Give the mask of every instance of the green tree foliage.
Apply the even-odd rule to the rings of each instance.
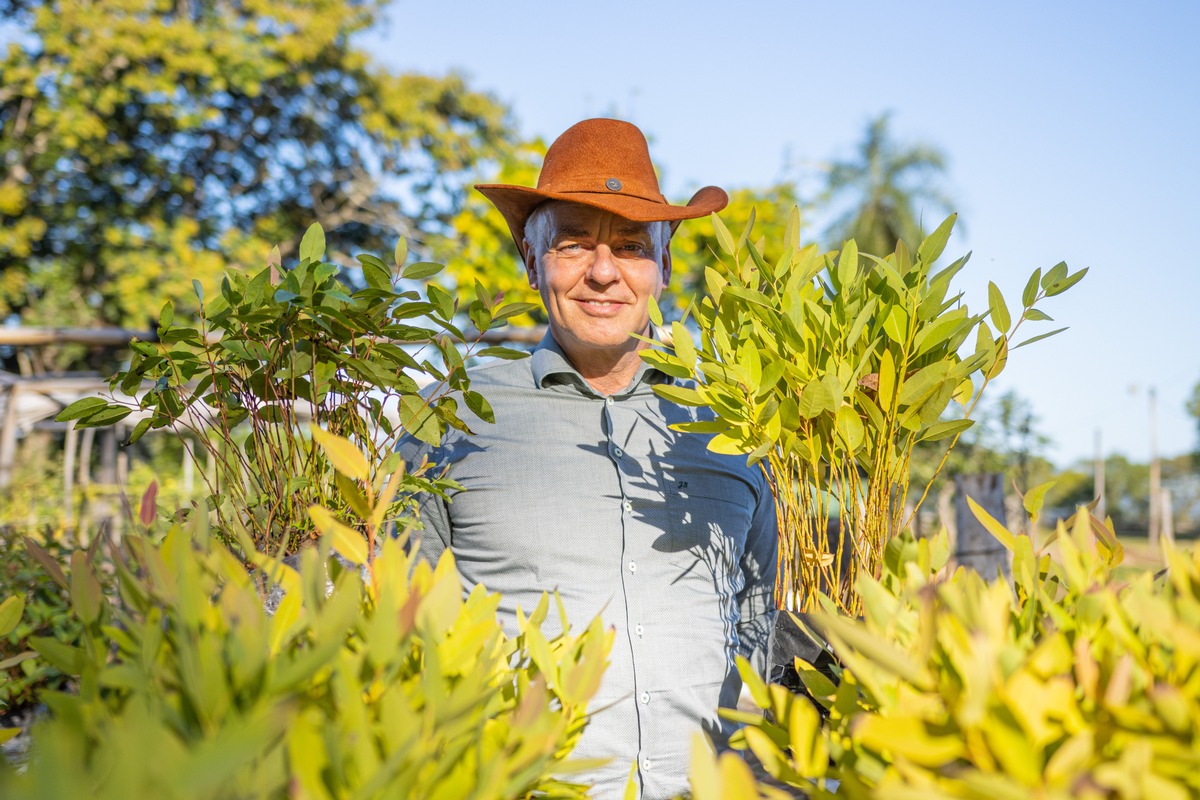
[[[376,23],[381,0],[110,0],[0,0],[0,16],[15,22],[15,35],[0,63],[0,312],[19,312],[28,323],[146,325],[165,298],[180,302],[183,314],[195,310],[190,284],[194,278],[214,293],[226,263],[259,264],[274,243],[293,242],[313,219],[337,234],[338,242],[378,252],[398,234],[416,238],[453,216],[461,203],[463,178],[479,161],[506,153],[511,137],[504,108],[491,97],[470,90],[461,78],[390,73],[352,45],[352,35]]]
[[[521,262],[506,221],[492,203],[480,193],[471,190],[465,199],[461,210],[450,220],[447,234],[430,238],[433,256],[447,266],[444,285],[448,288],[472,286],[478,282],[493,294],[503,292],[507,299],[539,305],[537,309],[514,320],[514,324],[529,324],[546,321],[538,292],[530,288],[524,266]],[[494,176],[486,182],[532,186],[536,184],[546,147],[539,139],[517,147],[505,156]]]
[[[433,283],[423,294],[411,287],[443,270],[441,265],[423,261],[404,265],[408,251],[403,239],[396,248],[394,266],[370,254],[359,255],[363,288],[355,290],[336,265],[325,260],[326,238],[315,222],[300,242],[298,263],[284,267],[276,249],[268,263],[252,274],[229,269],[217,294],[204,305],[198,325],[176,323],[173,304],[164,305],[158,319],[158,343],[131,342],[132,361],[110,379],[114,402],[93,396],[78,400],[58,414],[58,421],[76,420],[79,427],[109,426],[137,412],[141,415],[129,438],[135,441],[152,429],[170,429],[196,443],[190,449],[209,491],[208,506],[216,512],[225,541],[241,544],[238,533],[248,532],[252,550],[294,552],[314,531],[307,514],[310,504],[352,503],[359,510],[365,501],[354,480],[382,485],[392,473],[398,477],[401,501],[412,493],[439,490],[440,484],[403,471],[394,446],[405,433],[436,444],[449,426],[467,430],[457,414],[459,400],[485,421],[492,417],[485,397],[471,390],[463,359],[472,355],[518,358],[525,354],[500,347],[478,347],[478,338],[467,341],[455,323],[460,312],[484,332],[529,309],[525,304],[501,305],[485,290],[462,302]],[[349,482],[335,480],[334,464],[309,436],[310,422],[319,438],[324,432],[359,439],[368,452]],[[433,395],[421,396],[418,379],[433,385]]]
[[[950,200],[930,186],[929,178],[945,170],[945,156],[938,149],[925,145],[903,146],[894,140],[889,129],[889,115],[885,113],[871,121],[853,159],[832,162],[826,180],[826,200],[833,204],[848,203],[850,207],[829,226],[827,237],[832,246],[853,238],[861,250],[868,253],[891,253],[900,240],[913,247],[923,239],[927,230],[923,224],[940,218],[953,209]]]
[[[1200,382],[1197,382],[1192,391],[1191,395],[1187,401],[1185,407],[1186,412],[1195,419],[1197,430],[1196,456],[1200,461]]]

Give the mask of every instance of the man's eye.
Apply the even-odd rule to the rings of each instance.
[[[570,242],[559,244],[558,249],[564,252],[577,252],[583,248],[579,243]]]

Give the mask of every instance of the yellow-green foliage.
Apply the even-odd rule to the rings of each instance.
[[[886,258],[860,252],[852,239],[837,253],[801,245],[799,212],[792,210],[776,260],[767,260],[753,240],[753,214],[736,240],[715,214],[710,218],[723,257],[703,272],[709,294],[693,307],[699,342],[682,321],[672,324],[672,351],[646,348],[640,355],[646,362],[675,377],[694,381],[694,386],[660,384],[654,392],[675,403],[711,408],[715,419],[678,424],[676,429],[712,435],[707,448],[719,453],[747,455],[750,462],[761,462],[777,503],[780,533],[780,577],[776,591],[780,606],[803,611],[814,609],[820,590],[851,616],[862,612],[854,580],[859,573],[878,577],[887,538],[903,527],[911,455],[918,442],[950,440],[949,448],[972,422],[968,419],[941,419],[952,400],[960,401],[968,417],[985,384],[1001,372],[1020,326],[1049,318],[1035,305],[1070,288],[1087,270],[1069,274],[1066,263],[1031,274],[1023,293],[1020,313],[1014,316],[993,283],[987,313],[973,315],[950,285],[968,257],[935,271],[956,220],[950,216],[911,253],[902,241]],[[841,537],[830,537],[830,518],[838,518]],[[970,355],[959,354],[972,335],[976,344]]]
[[[943,569],[949,551],[944,536],[932,540],[894,539],[889,546],[883,579],[859,578],[866,611],[862,621],[822,613],[815,622],[844,666],[833,681],[798,661],[802,681],[828,717],[823,723],[813,704],[776,686],[766,687],[745,669],[758,706],[771,711],[769,721],[723,711],[750,723],[736,744],[751,749],[773,776],[818,798],[833,797],[831,779],[838,781],[837,798],[1184,798],[1200,796],[1200,555],[1167,550],[1169,569],[1159,575],[1120,567],[1122,551],[1110,527],[1081,511],[1069,528],[1060,522],[1053,551],[1009,532],[977,510],[985,524],[1013,551],[1013,579],[987,583],[972,571]],[[704,756],[694,769],[713,773],[712,756]]]
[[[24,610],[24,598],[20,596],[9,596],[0,603],[0,636],[5,636],[14,630],[19,622]],[[7,674],[3,670],[25,659],[18,657],[0,661],[0,687],[7,679]],[[7,741],[18,733],[20,729],[8,728],[0,728],[0,743]]]
[[[161,543],[137,533],[111,549],[121,600],[106,598],[82,553],[69,578],[74,611],[86,629],[76,646],[46,638],[32,641],[41,656],[79,679],[79,695],[46,694],[53,718],[34,729],[32,754],[25,774],[0,771],[0,794],[6,798],[461,797],[513,798],[538,789],[576,797],[575,790],[551,776],[571,771],[566,759],[585,722],[586,705],[598,685],[612,637],[595,621],[583,632],[546,641],[537,628],[549,605],[545,600],[517,638],[507,639],[494,616],[498,598],[478,588],[465,599],[451,557],[434,568],[409,556],[396,538],[385,541],[366,581],[361,570],[341,568],[324,545],[304,551],[297,571],[261,555],[251,573],[199,523],[172,527]],[[268,584],[287,590],[273,615],[264,609],[262,593]]]

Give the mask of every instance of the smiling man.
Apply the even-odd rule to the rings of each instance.
[[[536,187],[487,185],[477,186],[504,214],[532,285],[542,294],[550,330],[529,359],[494,363],[471,370],[472,383],[493,405],[495,424],[469,419],[474,437],[452,430],[436,449],[410,443],[403,452],[411,464],[428,457],[464,488],[447,501],[423,497],[420,553],[433,561],[451,549],[466,589],[478,584],[502,594],[499,615],[514,635],[517,607],[531,612],[543,592],[558,591],[572,623],[583,626],[598,613],[616,632],[609,665],[576,757],[611,759],[606,767],[584,776],[598,798],[620,797],[633,763],[640,797],[666,799],[686,791],[691,738],[702,729],[721,747],[729,732],[715,711],[735,704],[741,683],[733,659],[740,652],[762,667],[773,610],[776,551],[775,509],[766,480],[742,458],[709,453],[705,436],[675,433],[670,425],[698,419],[703,411],[681,407],[654,395],[653,387],[673,379],[641,362],[638,351],[646,345],[631,334],[651,335],[648,301],[659,297],[671,274],[669,240],[676,224],[723,208],[728,199],[722,189],[706,186],[684,206],[669,205],[659,190],[645,139],[633,124],[598,118],[574,125],[550,146]]]

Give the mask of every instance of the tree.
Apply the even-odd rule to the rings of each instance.
[[[783,253],[784,234],[789,215],[800,204],[794,184],[781,182],[764,188],[738,188],[729,190],[730,204],[718,214],[726,226],[735,236],[745,229],[753,213],[755,223],[750,237],[760,250],[767,249],[762,255],[773,264]],[[705,267],[723,255],[711,219],[703,218],[683,222],[677,230],[672,241],[673,274],[668,290],[678,302],[685,304],[693,297],[698,299],[705,291]]]
[[[925,222],[938,223],[951,209],[952,203],[929,185],[929,177],[944,171],[946,158],[940,150],[926,145],[902,146],[892,139],[889,129],[889,114],[885,113],[870,122],[854,159],[831,163],[826,182],[826,200],[834,204],[848,202],[850,207],[829,226],[827,233],[833,247],[850,238],[855,239],[860,251],[877,255],[893,252],[898,241],[903,240],[912,249],[923,239]]]
[[[294,242],[311,222],[320,222],[342,246],[383,252],[402,234],[419,243],[458,212],[466,175],[484,159],[501,158],[512,145],[506,109],[490,96],[470,90],[461,77],[390,73],[352,45],[351,36],[375,23],[382,0],[117,0],[0,0],[0,15],[17,22],[17,33],[0,66],[0,314],[17,313],[28,323],[145,325],[166,299],[178,300],[181,312],[196,308],[192,278],[213,289],[226,263],[259,266],[275,243]]]
[[[1185,406],[1186,412],[1195,419],[1197,427],[1197,435],[1198,437],[1195,456],[1200,462],[1200,381],[1193,388],[1192,393]]]

